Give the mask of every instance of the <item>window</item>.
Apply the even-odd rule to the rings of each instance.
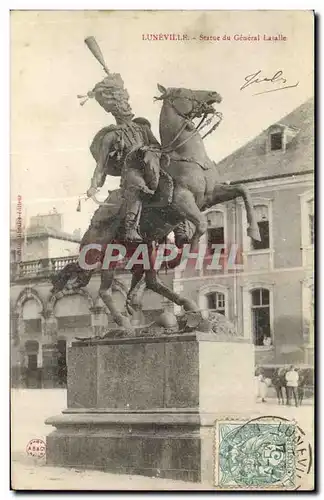
[[[213,292],[206,295],[208,309],[214,310],[219,313],[225,315],[225,296],[223,293],[217,292]]]
[[[270,246],[269,229],[269,225],[268,206],[264,205],[254,205],[254,210],[258,225],[261,239],[261,241],[250,240],[253,250],[268,249]]]
[[[283,136],[282,132],[277,132],[270,134],[270,147],[271,151],[282,150],[283,142]]]
[[[208,246],[212,247],[210,246],[213,244],[224,244],[224,228],[222,227],[218,228],[214,228],[208,229],[207,233],[208,241]]]
[[[41,318],[36,318],[32,319],[24,320],[25,334],[41,333],[42,329],[42,327]]]
[[[63,330],[71,328],[74,329],[86,327],[90,327],[91,325],[91,316],[88,314],[79,314],[81,315],[65,316],[61,316],[57,317],[57,322],[58,328],[59,330]]]
[[[39,344],[37,341],[31,340],[27,340],[25,343],[25,349],[27,356],[27,368],[31,370],[34,370],[38,368],[38,356]]]
[[[224,220],[224,216],[222,212],[213,210],[207,214],[208,229],[207,230],[207,242],[209,248],[214,244],[224,244],[225,242]]]
[[[270,295],[269,290],[261,288],[260,289],[256,289],[251,292],[252,304],[252,325],[254,344],[258,346],[265,346],[271,344],[270,319]]]
[[[35,353],[37,354],[39,349],[39,345],[38,341],[32,340],[27,340],[25,343],[25,349],[27,353]]]
[[[38,367],[37,358],[37,354],[28,354],[27,368],[30,370],[36,370]]]
[[[308,210],[308,220],[309,236],[309,240],[311,245],[315,244],[314,243],[314,199],[311,200],[307,202]]]

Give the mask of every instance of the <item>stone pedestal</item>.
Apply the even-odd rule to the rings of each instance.
[[[45,422],[57,428],[47,438],[47,463],[51,465],[100,469],[118,473],[135,474],[193,481],[213,482],[213,436],[215,419],[225,415],[247,411],[254,403],[253,377],[254,357],[253,346],[244,339],[237,337],[229,339],[210,334],[196,333],[163,336],[158,338],[126,338],[73,343],[68,356],[68,408],[59,416],[50,418]]]

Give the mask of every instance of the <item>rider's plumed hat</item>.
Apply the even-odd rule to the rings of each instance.
[[[86,96],[77,96],[82,99],[81,106],[86,102],[88,98],[95,98],[100,104],[104,101],[106,101],[114,104],[114,111],[118,112],[122,112],[122,114],[132,114],[132,111],[128,101],[130,96],[124,86],[124,81],[119,73],[108,73],[110,74],[101,81],[96,84],[92,90],[88,92]]]

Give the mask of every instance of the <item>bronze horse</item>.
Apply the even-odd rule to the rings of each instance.
[[[215,205],[241,196],[244,201],[249,225],[247,235],[259,242],[260,238],[258,226],[254,216],[252,200],[246,188],[241,185],[230,186],[220,182],[215,163],[208,158],[202,138],[193,125],[191,119],[204,113],[213,112],[212,104],[221,102],[221,98],[216,92],[194,91],[182,88],[173,88],[167,89],[158,84],[158,88],[163,94],[157,99],[164,100],[160,116],[160,133],[162,149],[168,149],[168,144],[172,143],[171,147],[170,162],[165,168],[173,179],[175,187],[173,202],[174,209],[184,214],[185,218],[192,222],[196,228],[192,243],[198,243],[200,237],[207,229],[207,219],[201,211]],[[174,140],[175,134],[181,129],[181,134]]]
[[[157,85],[162,95],[156,99],[163,101],[160,117],[160,131],[162,155],[161,167],[172,179],[174,185],[172,203],[162,205],[159,201],[159,188],[153,197],[144,196],[140,224],[140,231],[144,241],[148,244],[162,240],[181,223],[187,220],[194,226],[194,233],[190,243],[196,248],[200,238],[207,229],[207,221],[203,211],[212,206],[240,197],[244,200],[249,226],[247,235],[256,240],[260,240],[258,225],[254,216],[252,200],[246,188],[242,185],[231,186],[220,182],[215,163],[208,158],[202,137],[192,119],[202,117],[201,124],[209,114],[216,114],[212,104],[221,102],[221,96],[215,91],[198,91],[182,88],[167,88]],[[151,266],[150,270],[132,269],[132,283],[126,300],[127,310],[131,313],[140,306],[142,285],[181,306],[188,311],[199,311],[198,304],[176,293],[165,285],[160,279],[157,271]],[[132,329],[130,319],[117,310],[110,292],[114,277],[114,269],[101,269],[101,282],[99,294],[117,324],[128,329]],[[104,223],[99,244],[108,244],[119,240],[120,228],[116,222],[116,215],[111,215]],[[83,238],[82,245],[99,242],[92,241],[90,229]],[[91,277],[90,272],[87,279],[80,286],[85,286]],[[183,242],[176,237],[176,243],[179,247]],[[141,279],[145,276],[145,282]]]

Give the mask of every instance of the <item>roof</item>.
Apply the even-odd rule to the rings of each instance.
[[[312,97],[289,114],[278,120],[278,122],[270,124],[268,128],[246,144],[216,164],[222,181],[235,181],[260,178],[261,177],[272,177],[284,174],[290,174],[307,172],[314,169],[314,100]],[[266,152],[266,146],[269,129],[275,125],[288,127],[291,129],[297,129],[297,133],[287,145],[285,151],[274,151]]]
[[[81,238],[66,232],[60,230],[56,230],[52,228],[44,227],[32,227],[27,229],[27,239],[32,238],[37,238],[50,237],[61,240],[75,242],[80,243]],[[10,229],[10,239],[17,239],[17,231],[14,229]],[[24,232],[21,236],[22,239],[24,239],[25,235],[24,236]]]

